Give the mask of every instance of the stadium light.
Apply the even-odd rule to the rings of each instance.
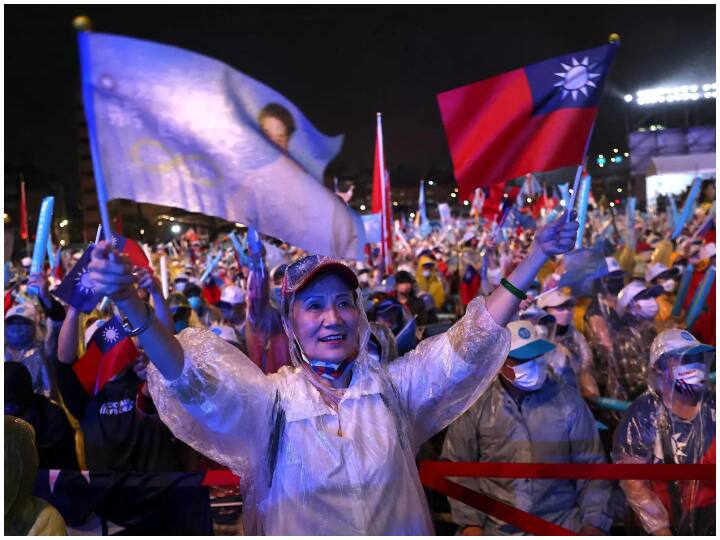
[[[696,101],[702,97],[706,99],[716,99],[717,95],[716,88],[716,83],[705,83],[701,85],[698,84],[682,85],[674,87],[661,87],[641,90],[636,93],[636,100],[638,105],[643,106],[667,103],[672,103],[692,101]],[[629,96],[625,96],[625,102],[631,102],[626,98]]]
[[[630,94],[626,95],[624,97],[625,102],[632,102],[633,98],[634,97]]]
[[[615,205],[615,203],[614,202],[610,202],[609,205],[610,207],[614,207]]]
[[[366,210],[366,206],[363,204],[361,204],[359,208],[360,208],[361,211],[365,211]]]
[[[413,219],[415,218],[416,214],[413,212],[410,213],[410,218]]]
[[[469,205],[469,201],[468,200],[464,200],[463,203],[466,207],[467,206]]]
[[[429,182],[428,180],[428,184],[431,186],[435,185],[434,184],[434,181],[430,180]]]
[[[456,198],[457,196],[458,195],[454,192],[449,195],[453,198]]]
[[[181,227],[179,224],[175,224],[171,227],[171,231],[175,234],[177,234],[181,231]]]

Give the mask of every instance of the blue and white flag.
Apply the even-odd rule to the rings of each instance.
[[[104,181],[108,199],[120,198],[175,207],[242,223],[311,252],[342,258],[362,259],[361,231],[351,209],[320,181],[327,163],[339,152],[343,137],[326,137],[314,128],[300,110],[278,92],[216,60],[172,46],[108,34],[80,32],[79,39],[85,106],[92,146],[96,147],[96,174]]]
[[[101,299],[100,295],[95,292],[94,285],[89,277],[87,267],[90,262],[91,253],[94,246],[90,245],[86,250],[81,257],[68,273],[62,282],[53,293],[58,298],[80,311],[87,313],[91,313]]]

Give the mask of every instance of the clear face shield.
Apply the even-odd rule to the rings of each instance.
[[[686,403],[690,403],[699,401],[708,387],[710,370],[715,360],[715,351],[702,352],[682,351],[672,351],[664,354],[658,359],[652,374],[655,379],[653,386],[661,393],[670,404],[679,400]]]

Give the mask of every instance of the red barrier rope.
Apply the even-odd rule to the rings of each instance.
[[[449,480],[445,477],[538,478],[565,479],[603,479],[614,480],[629,479],[652,480],[709,480],[715,478],[715,465],[694,464],[688,465],[616,464],[554,464],[479,462],[445,462],[421,461],[419,471],[421,482],[426,486],[525,531],[535,535],[576,535],[576,533],[467,488]]]
[[[711,480],[715,478],[715,464],[690,464],[686,465],[668,464],[630,464],[530,463],[470,462],[451,462],[421,461],[420,466],[421,479],[425,470],[427,475],[458,477],[521,478],[574,479],[595,479],[618,480],[628,479],[647,480]]]

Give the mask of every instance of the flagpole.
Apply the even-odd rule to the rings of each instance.
[[[390,255],[387,248],[387,211],[385,167],[384,158],[384,150],[382,130],[382,113],[377,112],[377,132],[380,173],[381,177],[382,216],[381,217],[381,246],[383,257],[383,274],[390,268]]]
[[[577,195],[579,189],[579,185],[582,174],[583,166],[582,162],[586,160],[590,142],[594,131],[596,121],[594,119],[588,135],[583,153],[581,162],[578,167],[576,173],[573,185],[573,189],[567,215],[566,221],[570,221],[572,212],[574,208]],[[610,34],[608,39],[609,43],[617,47],[620,45],[620,36],[616,33]]]
[[[82,94],[84,110],[88,131],[90,149],[99,207],[105,240],[112,244],[112,228],[107,206],[108,196],[100,158],[99,148],[95,126],[92,90],[90,76],[90,59],[87,40],[92,27],[90,18],[83,16],[78,16],[73,21],[73,27],[77,32],[81,71]]]
[[[22,233],[23,227],[25,232],[26,250],[26,256],[30,256],[30,238],[28,224],[27,203],[24,176],[22,173],[21,176],[21,222],[20,226]]]

